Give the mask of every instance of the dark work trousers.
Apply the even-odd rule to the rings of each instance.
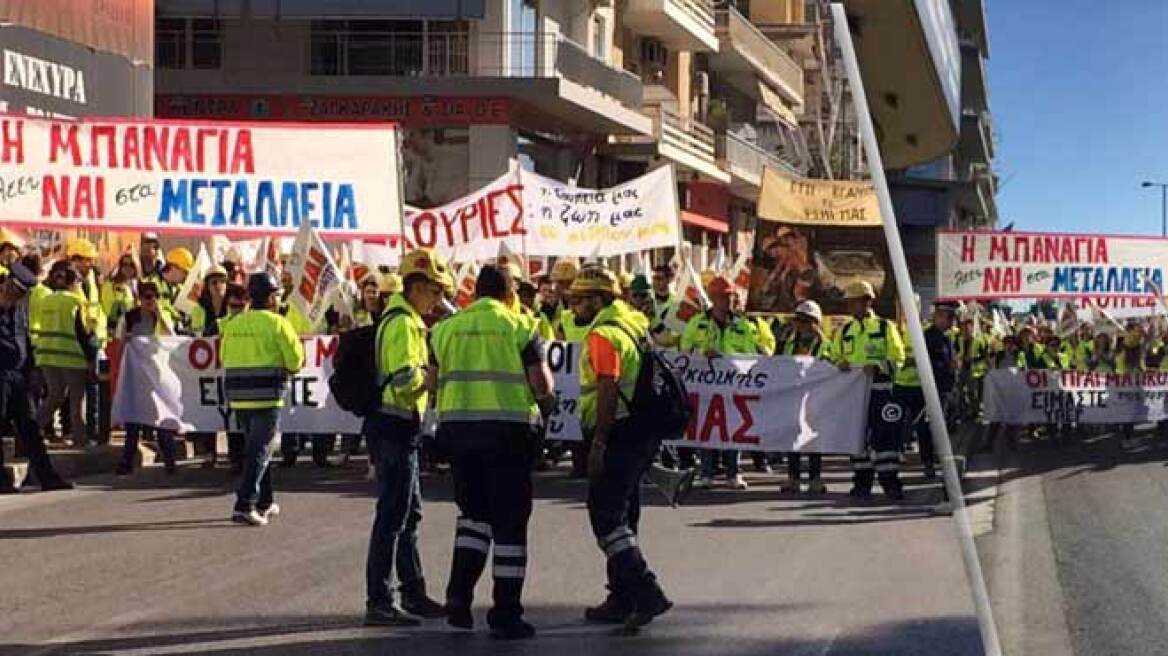
[[[174,430],[158,429],[137,424],[126,424],[126,437],[122,457],[122,466],[130,470],[134,464],[134,457],[137,451],[139,442],[143,433],[151,434],[155,436],[160,455],[166,468],[172,470],[176,465],[176,439]]]
[[[646,438],[628,421],[618,421],[614,426],[607,443],[604,472],[598,477],[590,478],[587,506],[592,530],[600,548],[606,556],[608,586],[611,594],[630,606],[636,604],[638,599],[657,589],[656,578],[648,566],[638,542],[638,526],[641,507],[640,491],[642,478],[651,465],[659,449],[659,443]]]
[[[61,478],[53,467],[45,447],[42,435],[36,421],[25,377],[21,372],[13,371],[0,372],[0,416],[11,423],[19,450],[29,461],[30,469],[38,484],[43,486],[47,483],[59,482]],[[3,449],[0,447],[0,464],[3,464]]]
[[[493,548],[493,607],[487,616],[490,626],[505,626],[521,619],[524,610],[521,603],[527,560],[527,530],[532,510],[531,462],[539,445],[531,427],[522,424],[503,422],[446,422],[439,427],[438,436],[442,451],[449,457],[453,474],[455,498],[459,511],[450,577],[446,593],[448,607],[470,610],[474,588],[485,567],[489,549]]]
[[[914,435],[919,445],[922,465],[935,462],[935,451],[932,436],[927,417],[923,412],[926,405],[922,387],[894,386],[893,397],[904,409],[904,441]]]
[[[892,391],[888,389],[873,389],[870,393],[865,451],[861,455],[851,457],[854,486],[861,492],[867,493],[871,491],[875,478],[879,480],[885,492],[900,491],[899,466],[905,410],[893,400]]]
[[[421,562],[417,542],[417,528],[422,519],[419,462],[420,439],[418,422],[375,412],[366,417],[363,425],[371,460],[376,468],[377,503],[366,563],[367,606],[381,606],[394,603],[392,584],[395,568],[400,587],[406,590],[424,588]]]
[[[803,454],[797,452],[787,453],[788,463],[788,474],[791,479],[795,481],[799,481],[802,470],[802,460]],[[818,453],[808,453],[808,480],[812,481],[820,478],[822,469],[822,454]]]

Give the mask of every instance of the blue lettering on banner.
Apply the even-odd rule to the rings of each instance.
[[[1088,294],[1154,294],[1156,288],[1163,289],[1163,273],[1161,269],[1128,267],[1055,267],[1051,293]]]
[[[302,221],[310,221],[312,226],[321,229],[354,230],[360,228],[353,184],[310,181],[303,182],[260,180],[253,185],[246,180],[212,179],[167,179],[163,180],[157,222],[230,227],[257,227],[298,228]]]

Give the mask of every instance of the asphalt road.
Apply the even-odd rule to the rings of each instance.
[[[1022,655],[1073,654],[1085,656],[1168,654],[1168,445],[1147,431],[1132,448],[1123,448],[1115,434],[1095,435],[1069,445],[1056,445],[1044,440],[1025,442],[1006,456],[993,533],[978,540],[989,577],[995,611],[1006,653]]]
[[[980,641],[950,519],[928,512],[937,490],[916,488],[905,505],[855,504],[847,497],[846,463],[829,462],[829,495],[819,498],[780,496],[777,476],[749,475],[751,490],[699,492],[680,510],[651,505],[643,518],[642,542],[676,608],[638,637],[618,637],[582,622],[582,609],[602,597],[603,562],[586,526],[582,483],[566,479],[563,470],[539,475],[525,604],[539,637],[523,644],[502,644],[486,639],[483,602],[489,599],[487,580],[479,587],[478,633],[461,635],[434,621],[415,631],[362,628],[364,558],[373,503],[362,466],[322,472],[307,465],[277,473],[277,496],[284,513],[265,529],[242,527],[227,522],[231,504],[226,470],[182,469],[175,478],[149,468],[128,479],[94,478],[74,492],[0,496],[0,654],[376,654],[407,648],[411,654],[621,654],[630,652],[677,655],[980,654]],[[447,478],[430,476],[424,480],[425,516],[421,531],[424,565],[434,592],[444,589],[455,516]]]

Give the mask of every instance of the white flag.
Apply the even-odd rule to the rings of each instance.
[[[344,275],[332,258],[327,247],[321,239],[318,232],[306,221],[296,236],[288,262],[288,268],[292,278],[292,286],[291,298],[310,325],[316,326],[322,324],[326,312],[332,303],[334,295],[341,293]]]
[[[175,308],[181,312],[189,314],[198,303],[203,289],[204,278],[213,266],[205,244],[201,244],[194,263],[185,280],[174,303]]]
[[[678,287],[681,293],[677,302],[671,306],[663,319],[665,326],[672,332],[680,335],[690,319],[709,308],[711,304],[701,282],[700,276],[696,273],[691,263],[683,261],[683,267]]]

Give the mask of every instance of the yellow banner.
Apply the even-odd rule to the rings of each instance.
[[[873,184],[869,181],[837,181],[808,179],[789,176],[768,168],[764,172],[758,210],[761,219],[794,224],[845,227],[876,227],[882,225],[878,201]]]

